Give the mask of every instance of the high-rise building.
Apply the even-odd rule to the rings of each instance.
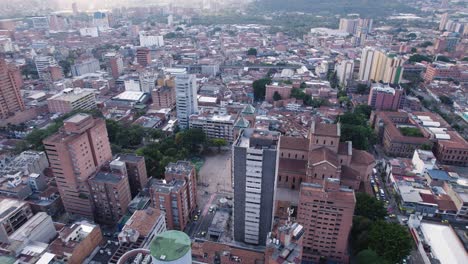
[[[109,18],[107,13],[101,12],[97,11],[99,12],[95,12],[93,16],[93,25],[99,28],[99,29],[103,28],[104,29],[109,28]]]
[[[153,206],[166,213],[166,222],[168,229],[184,230],[190,219],[190,216],[193,214],[196,207],[196,189],[195,170],[193,165],[185,161],[179,161],[176,163],[171,163],[166,167],[165,178],[164,180],[157,180],[152,182],[150,193]]]
[[[151,60],[151,53],[150,49],[145,47],[140,47],[142,48],[137,48],[136,53],[136,55],[137,63],[144,67],[145,67],[150,64]]]
[[[319,263],[320,259],[323,258],[341,263],[348,263],[348,239],[352,224],[352,220],[356,201],[353,189],[346,187],[340,185],[340,179],[332,178],[326,178],[322,184],[310,183],[301,183],[297,220],[305,228],[303,254],[303,261],[309,261],[315,263]]]
[[[75,2],[73,2],[72,5],[73,15],[76,15],[74,16],[78,15],[79,12],[77,3]]]
[[[127,172],[125,163],[119,160],[113,160],[113,161],[100,168],[88,181],[91,191],[94,208],[94,213],[96,221],[100,223],[115,224],[126,214],[128,205],[132,199],[129,184]]]
[[[53,174],[56,180],[57,186],[61,195],[66,212],[72,215],[77,215],[86,217],[93,219],[94,214],[93,201],[87,180],[103,165],[112,159],[112,155],[105,122],[103,119],[93,118],[91,115],[79,113],[65,120],[62,128],[58,132],[47,138],[43,142]]]
[[[232,168],[234,187],[234,239],[237,241],[257,245],[265,245],[267,236],[272,229],[273,217],[275,210],[275,198],[279,156],[279,143],[280,133],[264,130],[258,130],[249,128],[243,130],[237,140],[233,145],[233,151]]]
[[[83,60],[75,62],[75,63],[71,68],[71,72],[74,77],[79,76],[90,73],[93,73],[100,70],[100,65],[98,60],[94,58],[88,58]]]
[[[6,63],[4,59],[0,59],[0,119],[4,119],[15,114],[16,113],[24,110],[25,108],[23,100],[20,93],[20,89],[23,83],[20,71],[16,67],[12,67]]]
[[[402,57],[387,53],[384,51],[371,47],[367,47],[363,49],[361,57],[359,75],[359,80],[366,81],[372,81],[379,82],[381,81],[385,83],[398,84],[400,81],[403,74],[403,65],[405,61]]]
[[[151,92],[153,104],[152,103],[152,108],[157,109],[168,108],[173,109],[176,103],[175,92],[175,87],[165,86],[159,86],[154,89]]]
[[[448,13],[444,13],[441,17],[441,19],[439,25],[439,29],[440,31],[444,30],[448,21]]]
[[[43,80],[47,79],[49,70],[49,67],[56,66],[58,66],[57,62],[55,60],[52,56],[38,56],[34,59],[35,61],[36,69],[38,73],[39,78],[43,79]]]
[[[358,19],[353,19],[341,18],[339,23],[339,29],[340,31],[349,33],[354,35],[355,33],[356,35],[358,24]]]
[[[176,76],[175,84],[176,88],[176,103],[178,124],[181,129],[187,129],[189,126],[189,121],[190,115],[197,113],[198,109],[197,90],[196,78],[195,75],[186,74]]]
[[[154,89],[156,85],[157,75],[153,72],[142,72],[144,73],[140,73],[139,76],[140,90],[145,93],[150,94],[153,89]]]
[[[346,87],[348,84],[349,80],[353,80],[354,65],[354,61],[352,60],[342,60],[336,64],[336,69],[337,77],[341,86]]]
[[[104,59],[106,63],[107,69],[107,70],[112,76],[112,77],[116,79],[123,73],[124,69],[123,61],[122,57],[119,53],[113,52],[109,52],[104,55]]]
[[[373,83],[371,86],[370,93],[368,99],[368,105],[377,110],[391,110],[395,111],[402,108],[404,105],[405,100],[404,95],[404,91],[400,85],[393,87],[379,83]]]
[[[68,113],[75,110],[88,110],[96,108],[95,89],[79,88],[68,88],[63,90],[57,94],[47,99],[48,108],[50,113]]]

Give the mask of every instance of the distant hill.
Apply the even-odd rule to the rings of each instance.
[[[417,10],[401,2],[397,2],[396,0],[321,0],[256,0],[254,6],[260,11],[262,10],[272,12],[278,11],[297,12],[301,12],[323,14],[338,14],[342,15],[354,13],[360,14],[363,17],[378,17],[387,16],[396,13],[410,13],[417,12]]]

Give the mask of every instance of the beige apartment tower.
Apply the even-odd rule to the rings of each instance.
[[[43,141],[47,156],[66,210],[69,214],[74,215],[82,216],[93,219],[93,205],[88,180],[100,167],[112,158],[111,150],[106,127],[105,121],[101,119],[97,119],[87,114],[77,114],[64,121],[64,124],[60,131],[49,137]]]

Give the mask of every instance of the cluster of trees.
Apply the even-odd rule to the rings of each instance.
[[[257,49],[253,48],[251,48],[247,51],[247,55],[252,56],[257,56]]]
[[[453,102],[454,103],[452,99],[450,97],[443,95],[439,97],[439,98],[443,104],[450,106],[453,106]]]
[[[159,178],[163,177],[165,168],[168,163],[186,159],[201,152],[208,142],[204,133],[201,129],[189,129],[184,131],[178,132],[175,136],[171,136],[160,138],[159,141],[148,144],[136,150],[136,154],[140,155],[145,157],[148,175]]]
[[[376,136],[373,130],[368,124],[368,120],[370,116],[372,110],[370,106],[366,105],[358,105],[354,110],[354,112],[347,112],[340,116],[338,120],[341,124],[341,141],[352,141],[355,148],[362,150],[366,150],[370,148],[376,141]]]
[[[410,252],[412,248],[412,240],[407,228],[396,223],[389,223],[385,221],[386,211],[383,202],[376,199],[364,193],[356,193],[356,204],[355,215],[353,219],[353,227],[351,231],[351,244],[353,253],[356,257],[358,263],[381,264],[400,263]]]
[[[411,56],[410,57],[408,61],[411,62],[419,63],[423,61],[430,62],[432,62],[433,58],[430,56],[423,55],[419,54],[415,54]]]
[[[259,79],[254,81],[252,85],[253,86],[254,94],[254,100],[257,101],[262,101],[265,99],[266,89],[266,85],[267,85],[271,84],[272,80],[268,77],[264,77],[266,78]]]
[[[304,105],[309,106],[315,107],[316,108],[327,104],[327,102],[323,99],[317,98],[319,99],[312,98],[312,96],[307,94],[302,90],[304,89],[294,88],[291,91],[291,97],[295,98],[299,100],[303,100]]]
[[[418,10],[403,3],[395,1],[392,2],[383,0],[374,0],[370,5],[368,0],[355,0],[351,1],[347,0],[331,0],[327,1],[313,0],[292,0],[287,2],[280,0],[261,0],[255,2],[257,9],[275,12],[280,11],[313,13],[320,14],[341,14],[345,15],[353,13],[354,14],[360,14],[361,16],[368,17],[371,15],[376,17],[389,15],[400,12],[405,13],[409,12],[414,13],[418,13]]]

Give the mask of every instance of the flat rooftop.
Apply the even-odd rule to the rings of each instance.
[[[72,123],[76,123],[74,124],[80,123],[86,119],[90,117],[90,115],[88,114],[82,113],[78,113],[74,115],[63,121],[65,122]]]
[[[440,224],[426,223],[422,222],[420,227],[426,241],[431,247],[431,250],[435,258],[439,260],[441,264],[463,264],[468,263],[468,254],[465,250],[463,245],[452,228],[449,226]]]
[[[189,237],[183,232],[174,230],[170,230],[162,233],[156,236],[151,242],[150,247],[151,254],[155,259],[167,262],[177,260],[184,256],[191,248],[191,241]]]

